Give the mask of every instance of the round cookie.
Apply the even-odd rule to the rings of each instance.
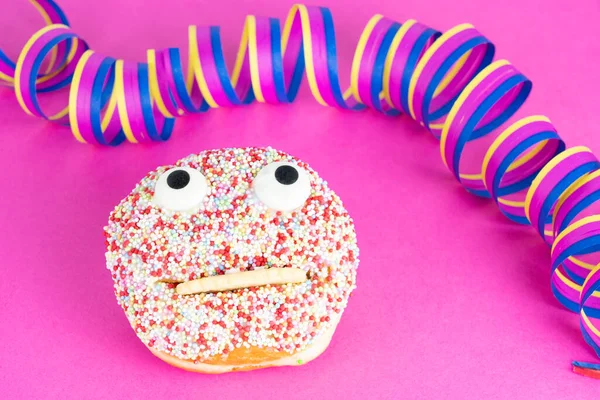
[[[147,174],[135,188],[111,213],[105,230],[107,267],[112,274],[116,297],[137,335],[153,354],[176,367],[203,373],[218,373],[285,365],[300,365],[314,359],[326,349],[355,286],[359,254],[353,222],[339,198],[307,164],[285,153],[269,148],[229,148],[207,151],[187,157],[170,166],[162,166]]]

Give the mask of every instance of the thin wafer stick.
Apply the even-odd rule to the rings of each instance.
[[[177,293],[182,295],[191,294],[215,292],[267,285],[272,283],[272,285],[304,282],[307,278],[307,274],[304,270],[297,268],[269,268],[271,269],[256,270],[224,275],[213,276],[185,282],[178,285],[176,289]]]

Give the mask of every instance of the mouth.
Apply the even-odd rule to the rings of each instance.
[[[307,272],[299,268],[290,267],[292,268],[273,268],[232,273],[223,275],[212,276],[178,283],[176,287],[176,292],[181,295],[219,292],[254,287],[270,285],[279,285],[301,283],[307,280],[308,276]]]

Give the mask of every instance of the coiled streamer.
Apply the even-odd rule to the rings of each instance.
[[[514,222],[531,225],[549,246],[551,253],[551,288],[558,301],[571,311],[579,314],[581,330],[586,341],[600,358],[600,265],[586,261],[586,256],[600,251],[600,215],[590,214],[590,206],[600,198],[600,161],[585,147],[567,148],[549,119],[543,116],[526,116],[498,132],[527,99],[532,87],[532,82],[506,60],[494,61],[494,45],[471,25],[463,23],[442,34],[412,19],[400,24],[378,14],[369,20],[359,40],[352,63],[350,88],[342,90],[339,80],[335,33],[331,13],[326,8],[297,5],[291,9],[282,28],[278,19],[247,16],[234,68],[230,74],[225,64],[218,27],[189,27],[188,70],[183,72],[181,51],[176,48],[148,50],[145,64],[115,59],[94,52],[71,28],[63,12],[52,0],[30,0],[46,20],[47,26],[35,33],[25,45],[16,63],[0,51],[0,81],[14,88],[19,105],[29,114],[70,126],[75,139],[83,143],[117,145],[123,142],[165,141],[170,137],[176,117],[206,111],[211,108],[244,105],[255,101],[267,103],[293,102],[305,73],[313,97],[322,105],[358,111],[369,107],[388,115],[408,114],[439,139],[442,160],[457,180],[471,193],[493,199],[503,214]],[[484,156],[479,173],[465,173],[460,159],[469,143],[493,132],[496,136]],[[69,103],[59,113],[45,114],[38,101],[38,93],[55,91],[70,85]],[[600,366],[574,361],[573,370],[584,375],[599,377]],[[48,59],[45,72],[40,71],[44,59]]]

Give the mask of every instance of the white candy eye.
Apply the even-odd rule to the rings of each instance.
[[[311,188],[308,173],[296,165],[288,162],[275,162],[266,166],[259,172],[254,180],[253,185],[254,190],[258,198],[266,205],[270,208],[279,211],[291,211],[302,206],[311,194]]]
[[[159,207],[175,211],[192,211],[198,208],[201,204],[208,191],[208,185],[206,179],[198,170],[187,167],[176,167],[167,171],[160,176],[156,183],[153,203]]]

